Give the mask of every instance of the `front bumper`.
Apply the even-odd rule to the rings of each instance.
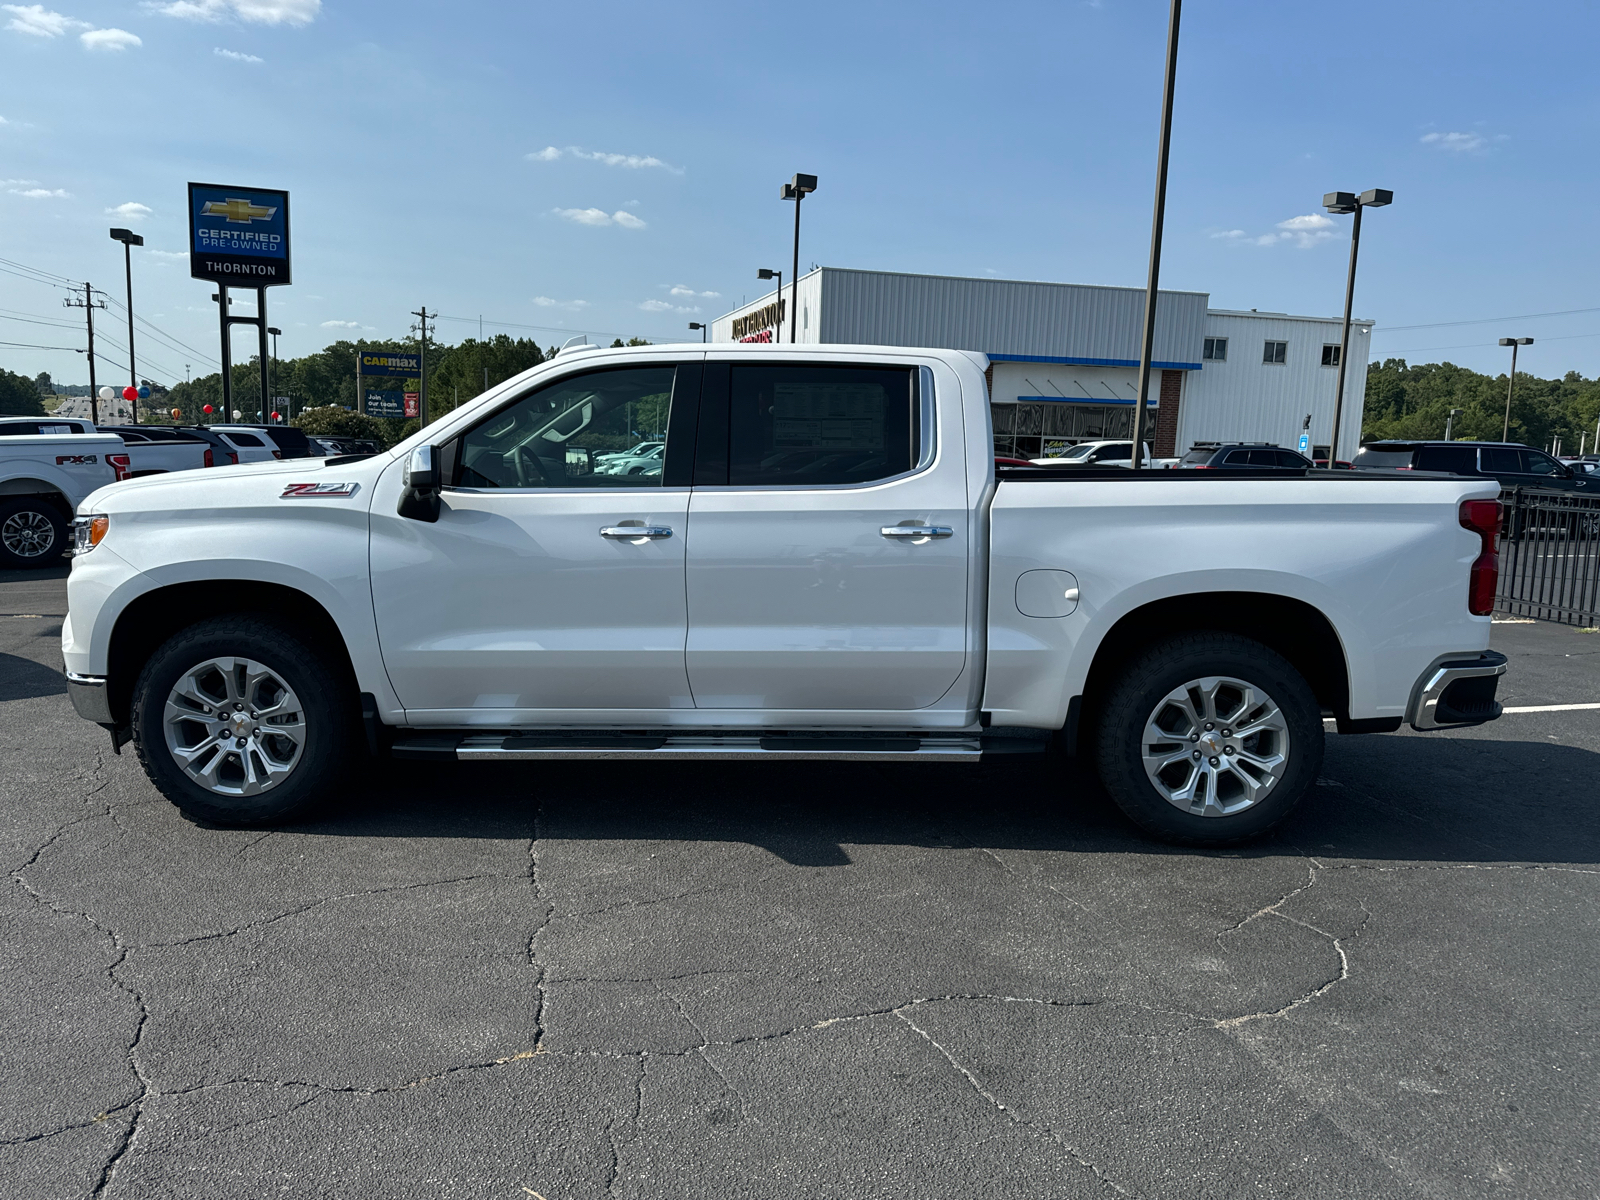
[[[116,724],[111,713],[106,677],[81,675],[67,672],[68,694],[77,713],[85,719],[109,729],[114,729]]]
[[[1465,655],[1449,656],[1434,663],[1416,683],[1406,717],[1412,728],[1421,731],[1479,725],[1501,716],[1501,706],[1495,699],[1499,679],[1508,669],[1506,655],[1487,649],[1476,656]]]

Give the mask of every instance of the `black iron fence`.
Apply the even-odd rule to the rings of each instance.
[[[1571,492],[1531,488],[1506,488],[1502,493],[1503,517],[1499,553],[1500,569],[1495,609],[1509,614],[1588,627],[1600,625],[1600,496],[1576,495]]]

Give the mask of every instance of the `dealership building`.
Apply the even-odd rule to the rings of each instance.
[[[795,338],[801,343],[923,346],[977,351],[988,356],[997,454],[1026,458],[1041,457],[1078,441],[1129,436],[1137,394],[1144,305],[1144,289],[925,275],[819,267],[799,278]],[[1157,314],[1147,426],[1156,456],[1178,455],[1198,441],[1264,441],[1325,455],[1333,418],[1341,328],[1340,319],[1210,308],[1207,292],[1161,291]],[[712,321],[710,341],[779,342],[790,338],[789,286]],[[1352,453],[1362,418],[1371,321],[1353,321],[1344,410],[1345,454]]]

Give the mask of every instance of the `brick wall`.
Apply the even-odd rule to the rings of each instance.
[[[1156,457],[1174,457],[1180,453],[1176,446],[1183,379],[1185,372],[1178,370],[1162,370],[1159,393],[1159,404],[1151,450]]]

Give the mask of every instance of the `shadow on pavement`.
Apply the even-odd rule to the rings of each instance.
[[[0,653],[0,701],[6,701],[65,694],[67,690],[63,672],[16,655]]]
[[[759,845],[793,865],[848,866],[850,845],[877,844],[1102,853],[1257,856],[1288,853],[1396,861],[1600,863],[1600,808],[1591,801],[1600,753],[1546,743],[1404,736],[1329,738],[1324,783],[1279,829],[1260,842],[1237,849],[1206,851],[1161,845],[1128,824],[1081,762],[1053,755],[967,767],[830,764],[753,764],[573,762],[439,765],[402,762],[381,763],[345,801],[295,828],[302,833],[357,837],[530,838],[537,812],[540,836],[551,839],[728,841]]]

